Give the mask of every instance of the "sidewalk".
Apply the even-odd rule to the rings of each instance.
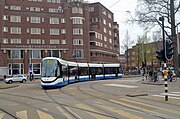
[[[17,87],[20,85],[25,84],[23,85],[30,84],[40,84],[40,79],[38,79],[31,81],[27,80],[26,83],[22,83],[18,82],[17,83],[7,84],[2,80],[0,82],[0,90],[3,89],[5,89]]]

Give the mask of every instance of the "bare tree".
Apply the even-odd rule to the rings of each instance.
[[[128,71],[128,65],[129,67],[128,60],[128,51],[129,47],[131,47],[134,42],[134,40],[133,42],[130,38],[129,32],[130,31],[126,30],[125,38],[122,42],[121,49],[122,47],[122,50],[126,51],[126,57],[127,67],[126,67]]]
[[[167,36],[169,36],[171,35],[167,32],[171,30],[171,25],[173,21],[171,20],[170,7],[170,1],[168,0],[138,0],[138,4],[136,8],[136,18],[132,21],[135,21],[139,23],[139,25],[143,27],[147,30],[151,29],[157,25],[160,25],[162,28],[162,24],[160,20],[159,22],[159,17],[163,16],[165,19],[165,31]],[[180,23],[180,21],[178,21],[178,17],[180,17],[180,1],[178,0],[174,0],[175,2],[174,10],[174,14],[177,14],[177,17],[175,17],[176,24],[175,27],[177,27]]]
[[[173,41],[174,45],[174,56],[176,56],[172,59],[174,59],[175,69],[176,74],[179,74],[177,73],[178,71],[178,61],[177,46],[176,29],[180,23],[179,16],[180,18],[180,0],[138,0],[138,4],[136,10],[136,15],[137,17],[132,21],[136,21],[137,22],[147,30],[152,28],[158,25],[162,27],[162,23],[164,23],[159,20],[160,17],[164,17],[165,22],[164,25],[165,33],[167,37]],[[168,32],[171,31],[171,33]]]

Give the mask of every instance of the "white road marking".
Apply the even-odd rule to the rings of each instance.
[[[37,110],[38,114],[40,119],[54,119],[51,115],[46,113],[39,110]]]
[[[127,85],[117,84],[104,84],[102,85],[109,86],[119,87],[128,88],[137,88],[138,86]]]
[[[28,119],[27,115],[27,111],[26,110],[24,111],[20,111],[16,112],[16,116],[22,119]]]
[[[60,107],[56,107],[63,115],[69,119],[74,119],[71,117],[72,116],[68,114],[65,110]]]
[[[164,95],[174,96],[177,97],[175,96],[180,97],[180,95],[168,93],[162,93],[160,94]]]
[[[180,100],[180,98],[176,97],[168,96],[168,98],[176,99]],[[153,95],[151,96],[159,97],[163,97],[164,98],[166,96],[160,95]]]
[[[5,114],[4,113],[0,113],[0,119],[2,119]]]

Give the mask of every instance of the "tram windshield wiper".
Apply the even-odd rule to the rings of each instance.
[[[49,74],[51,75],[47,76],[49,78],[52,74],[53,73],[55,72],[54,68],[53,71]]]

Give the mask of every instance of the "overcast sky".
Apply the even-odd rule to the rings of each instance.
[[[126,31],[127,30],[128,30],[130,35],[130,39],[135,41],[135,44],[138,36],[142,36],[143,34],[143,30],[138,27],[138,25],[130,25],[125,23],[126,20],[131,18],[131,15],[134,16],[137,0],[88,0],[86,1],[93,2],[100,2],[102,4],[112,12],[114,13],[114,20],[118,22],[119,26],[120,40],[121,43],[124,38]],[[129,12],[126,11],[131,11]]]

